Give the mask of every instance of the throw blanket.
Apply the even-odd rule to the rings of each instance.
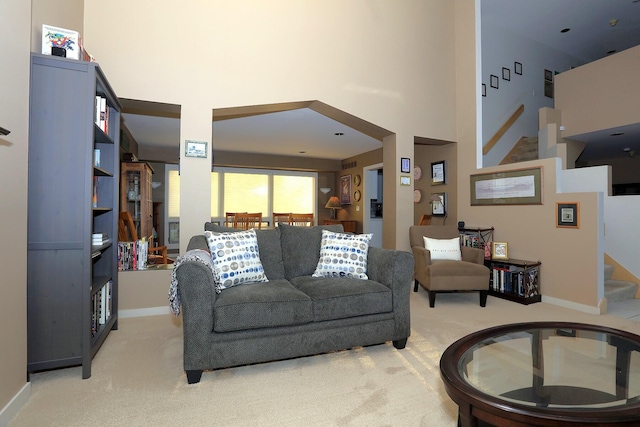
[[[200,249],[195,249],[187,252],[182,256],[177,258],[171,274],[171,282],[168,295],[170,309],[177,317],[180,313],[180,296],[178,290],[178,284],[176,274],[177,270],[184,262],[191,261],[199,262],[207,266],[215,277],[215,271],[213,261],[211,255],[208,251]],[[216,292],[220,293],[219,285],[216,285]]]

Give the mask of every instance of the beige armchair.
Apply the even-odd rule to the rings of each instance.
[[[418,284],[428,291],[430,307],[434,307],[437,292],[459,292],[480,291],[480,305],[485,308],[488,292],[490,271],[484,264],[484,251],[476,248],[461,246],[462,261],[446,260],[431,260],[430,251],[425,248],[423,236],[438,239],[450,239],[460,236],[456,226],[441,225],[429,226],[410,226],[410,242],[415,262],[414,269],[414,277],[415,281],[414,292],[418,292]]]

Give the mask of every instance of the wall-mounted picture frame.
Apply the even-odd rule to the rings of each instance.
[[[351,193],[352,181],[352,175],[346,175],[340,177],[340,204],[347,205],[351,204],[351,197],[352,191]]]
[[[508,81],[510,81],[510,69],[505,67],[503,67],[502,70],[502,79]]]
[[[490,173],[476,174],[470,176],[470,191],[471,205],[475,206],[482,205],[539,205],[543,204],[542,180],[543,176],[543,167],[536,167],[534,168],[526,168]]]
[[[491,88],[499,89],[499,80],[498,76],[494,75],[490,75],[490,84]]]
[[[411,184],[411,177],[409,176],[401,176],[400,179],[400,185],[405,186],[410,186]]]
[[[544,80],[546,81],[553,82],[553,72],[550,70],[545,69],[544,72]]]
[[[488,96],[486,94],[486,84],[483,83],[482,86],[482,96],[484,97]]]
[[[431,185],[443,185],[446,183],[446,179],[445,160],[431,163]]]
[[[208,153],[208,143],[205,141],[195,141],[185,140],[185,157],[206,158]]]
[[[446,193],[442,193],[432,193],[430,197],[431,205],[431,214],[434,216],[446,216],[446,210],[447,198]]]
[[[580,228],[579,202],[556,202],[556,228]]]
[[[514,73],[518,75],[522,75],[522,64],[519,62],[514,62]]]
[[[550,98],[554,98],[554,83],[549,81],[545,81],[544,84],[544,94],[545,96]]]
[[[491,257],[494,260],[509,260],[508,253],[508,243],[504,242],[492,242],[492,246]]]
[[[410,161],[410,160],[411,159],[402,157],[401,160],[401,173],[409,173],[411,172]]]

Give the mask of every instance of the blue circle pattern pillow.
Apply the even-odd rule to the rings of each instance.
[[[251,229],[246,231],[236,232],[219,232],[205,231],[205,236],[211,253],[216,275],[215,280],[217,291],[244,283],[269,282],[260,259],[255,230]]]
[[[368,279],[366,272],[369,242],[373,234],[352,234],[333,232],[326,230],[322,230],[322,236],[320,254],[319,260],[315,271],[312,276],[315,277],[338,277],[364,279]]]

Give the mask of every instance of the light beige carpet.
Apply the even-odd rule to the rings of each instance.
[[[93,361],[91,379],[82,380],[80,367],[39,373],[31,376],[31,398],[11,422],[9,427],[38,426],[367,426],[456,426],[457,406],[449,399],[440,380],[439,359],[446,347],[468,333],[495,325],[525,321],[574,321],[604,325],[640,334],[640,323],[607,315],[595,316],[543,303],[524,306],[489,296],[486,309],[479,307],[477,294],[454,294],[438,295],[435,308],[429,308],[427,294],[421,289],[419,293],[411,293],[412,334],[405,349],[400,351],[387,344],[291,360],[206,372],[199,384],[188,386],[182,367],[182,335],[180,319],[169,316],[121,319],[119,329],[112,332]]]

